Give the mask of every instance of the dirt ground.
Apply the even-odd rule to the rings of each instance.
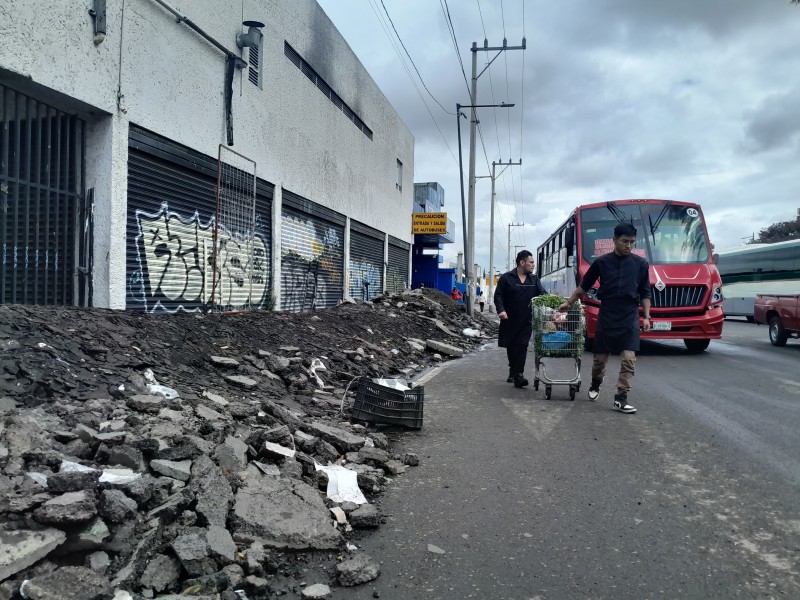
[[[468,352],[497,333],[494,324],[478,315],[473,321],[447,296],[434,290],[423,290],[301,314],[271,312],[155,315],[97,309],[0,305],[0,496],[0,513],[6,530],[36,531],[48,525],[64,531],[69,545],[76,524],[41,519],[43,507],[56,496],[55,490],[41,488],[26,474],[37,471],[53,477],[64,459],[100,470],[109,464],[109,450],[131,449],[129,454],[141,457],[140,474],[164,493],[140,500],[132,523],[103,522],[107,536],[64,558],[57,551],[14,573],[0,585],[0,597],[18,597],[24,579],[44,582],[68,565],[85,565],[84,571],[106,595],[112,588],[150,594],[136,579],[156,552],[175,562],[168,545],[187,530],[179,515],[163,517],[150,555],[140,549],[148,516],[163,500],[182,493],[189,514],[194,508],[191,488],[148,468],[147,461],[157,457],[181,458],[175,448],[194,447],[217,460],[210,450],[232,437],[263,443],[272,433],[304,429],[313,420],[345,429],[358,377],[411,377],[450,356],[424,347],[431,339]],[[220,571],[193,578],[184,569],[164,591],[183,592],[188,582],[210,597],[235,598],[234,588],[250,598],[298,595],[311,573],[336,586],[335,564],[348,554],[347,541],[368,533],[341,526],[343,544],[334,551],[283,551],[271,548],[259,567],[247,561],[248,548],[238,539],[236,560],[214,562]],[[131,398],[152,397],[153,384],[180,395],[169,411],[142,413]],[[335,442],[318,441],[302,450],[321,465],[346,456],[360,460]],[[306,464],[290,465],[271,457],[283,474],[317,487],[324,502],[325,485]],[[403,433],[373,424],[367,428],[380,441]],[[251,445],[247,453],[247,465],[271,461]],[[219,465],[235,491],[242,482]],[[173,438],[166,437],[178,416],[183,424]],[[106,488],[95,482],[89,492],[99,498]],[[97,567],[98,554],[105,554],[108,565]],[[379,500],[379,494],[367,494],[371,504]],[[124,525],[127,543],[118,543]],[[385,463],[366,462],[374,467],[389,468]],[[482,337],[470,337],[471,330],[479,329]],[[208,402],[219,398],[225,405]]]

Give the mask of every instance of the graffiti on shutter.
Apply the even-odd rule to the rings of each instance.
[[[377,230],[370,228],[355,221],[351,221],[350,242],[350,253],[348,269],[349,279],[349,296],[357,300],[369,300],[383,293],[383,276],[384,262],[383,258],[384,244],[383,234]]]
[[[288,311],[300,312],[335,306],[342,298],[343,256],[343,243],[344,231],[343,227],[318,217],[291,208],[285,205],[282,210],[281,241],[281,309]]]
[[[213,270],[215,240],[216,160],[176,145],[147,132],[132,130],[129,157],[127,243],[126,257],[127,267],[126,309],[150,312],[198,312],[210,305],[214,277],[219,298],[228,310],[244,307],[263,309],[271,309],[270,231],[272,186],[260,180],[257,185],[255,239],[243,241],[236,234],[220,228],[216,245],[218,249],[216,275]],[[191,153],[192,162],[180,160]]]
[[[409,284],[409,254],[410,244],[389,236],[388,252],[387,279],[387,291],[390,293],[397,293],[406,288]]]

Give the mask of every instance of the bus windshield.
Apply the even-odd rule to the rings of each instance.
[[[662,202],[621,205],[610,204],[606,207],[583,209],[581,213],[582,253],[583,259],[591,263],[598,256],[613,251],[613,229],[621,221],[632,223],[637,230],[637,238],[634,253],[646,258],[651,264],[673,264],[706,263],[709,259],[709,249],[701,212],[695,207]]]

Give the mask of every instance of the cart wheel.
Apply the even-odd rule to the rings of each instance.
[[[546,385],[545,388],[545,396],[548,401],[551,397],[552,389],[551,385]]]
[[[576,386],[570,386],[569,394],[571,402],[575,400],[576,391]]]
[[[534,390],[538,391],[539,387],[539,381],[540,380],[536,379],[534,381]]]

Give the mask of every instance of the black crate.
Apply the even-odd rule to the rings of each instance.
[[[424,387],[420,386],[406,391],[395,390],[376,384],[370,380],[360,380],[352,412],[351,420],[388,425],[397,425],[415,429],[421,429],[423,422]]]

